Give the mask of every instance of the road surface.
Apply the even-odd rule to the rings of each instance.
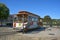
[[[8,27],[0,27],[0,40],[60,40],[60,29],[56,28],[48,28],[44,30],[39,29],[32,31],[30,31],[24,34],[19,32],[14,31],[12,28]]]

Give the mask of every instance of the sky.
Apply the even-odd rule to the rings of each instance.
[[[4,3],[10,10],[10,14],[16,14],[20,11],[27,11],[38,15],[42,18],[47,15],[48,15],[53,19],[60,19],[60,0],[0,0],[0,3]]]

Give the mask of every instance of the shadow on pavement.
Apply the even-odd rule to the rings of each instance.
[[[41,32],[39,31],[43,31],[47,28],[41,27],[36,29],[30,30],[29,29],[26,33],[25,31],[25,34],[33,34]],[[22,30],[21,32],[23,33]]]

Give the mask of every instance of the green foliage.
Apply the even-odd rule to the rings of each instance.
[[[60,25],[60,19],[52,19],[52,24],[55,25],[53,24]]]
[[[51,17],[47,15],[47,16],[44,17],[43,22],[51,22]]]
[[[5,4],[1,3],[0,4],[0,20],[7,19],[9,15],[9,10]]]

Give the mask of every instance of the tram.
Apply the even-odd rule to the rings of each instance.
[[[38,28],[40,27],[39,23],[40,19],[40,16],[37,15],[26,11],[20,11],[19,13],[15,15],[15,17],[13,21],[13,28],[19,30],[23,30],[24,28],[25,31]]]

